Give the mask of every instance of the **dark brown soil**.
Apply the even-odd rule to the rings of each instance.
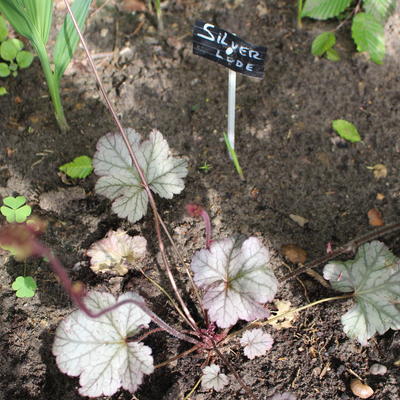
[[[296,27],[296,2],[287,0],[208,1],[172,0],[165,2],[165,34],[158,33],[149,17],[118,12],[112,2],[90,18],[87,38],[104,83],[125,127],[132,127],[146,136],[152,128],[160,129],[176,152],[189,157],[190,169],[184,192],[171,201],[159,200],[159,209],[185,259],[189,262],[193,253],[204,245],[202,224],[185,215],[184,205],[195,200],[211,213],[215,239],[236,233],[259,236],[275,249],[274,269],[279,278],[288,272],[278,251],[283,244],[294,243],[307,251],[309,261],[324,254],[328,241],[336,247],[374,229],[368,225],[367,211],[376,206],[387,224],[398,221],[400,206],[400,76],[400,14],[395,14],[386,25],[387,55],[383,66],[374,65],[364,54],[355,53],[348,27],[338,33],[338,49],[343,59],[337,63],[315,58],[309,53],[313,37],[335,25],[306,21],[302,30]],[[61,258],[74,280],[84,281],[89,288],[119,293],[131,289],[152,295],[153,308],[172,324],[179,324],[175,314],[165,307],[164,297],[153,293],[146,282],[133,273],[120,281],[94,275],[87,266],[86,249],[110,230],[121,227],[132,233],[141,233],[151,242],[147,270],[158,275],[157,250],[151,215],[132,225],[112,214],[109,201],[94,194],[95,175],[85,180],[63,181],[58,174],[58,166],[82,154],[93,156],[97,139],[114,128],[81,50],[63,80],[63,99],[71,130],[64,136],[57,129],[38,60],[16,78],[4,81],[10,94],[0,98],[0,196],[25,195],[35,214],[49,221],[44,241]],[[290,390],[298,399],[341,400],[356,398],[350,390],[351,370],[366,380],[375,391],[374,400],[399,400],[399,367],[393,363],[400,358],[400,333],[392,331],[373,339],[366,348],[347,338],[341,328],[340,315],[350,307],[351,301],[321,304],[302,313],[290,329],[275,330],[267,327],[276,342],[267,356],[248,361],[235,341],[226,355],[259,400],[276,393]],[[1,255],[0,284],[0,400],[78,400],[78,380],[59,373],[51,349],[55,327],[74,308],[43,260],[33,260],[22,264]],[[237,122],[237,152],[247,180],[240,181],[226,153],[221,133],[226,129],[227,69],[191,54],[191,26],[198,18],[237,33],[252,43],[269,47],[265,77],[262,81],[238,75]],[[182,400],[200,378],[203,358],[195,354],[160,369],[147,378],[136,395],[139,400]],[[281,286],[277,298],[288,300],[294,307],[335,294],[306,274]],[[157,364],[189,347],[164,334],[154,334],[150,340]],[[16,299],[10,283],[25,271],[35,277],[40,288],[33,299]],[[353,145],[339,140],[331,128],[331,120],[342,118],[357,125],[363,141]],[[198,389],[190,399],[248,399],[234,377],[225,369],[233,382],[222,394]],[[389,369],[384,376],[370,376],[369,366],[377,361]],[[389,172],[385,178],[376,179],[370,166],[383,163]],[[399,256],[400,240],[396,234],[382,239]],[[289,217],[292,213],[310,220],[303,228]],[[108,399],[133,399],[132,395],[122,391]],[[208,174],[198,169],[205,162],[212,166]],[[58,200],[48,193],[63,192]],[[65,12],[58,6],[57,15]]]

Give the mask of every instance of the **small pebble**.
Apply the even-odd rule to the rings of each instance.
[[[371,366],[369,370],[370,374],[375,375],[385,375],[387,371],[387,367],[381,364],[376,363],[372,365]]]
[[[372,396],[374,392],[370,386],[361,382],[359,379],[353,379],[351,382],[350,387],[353,394],[362,399],[367,399]]]

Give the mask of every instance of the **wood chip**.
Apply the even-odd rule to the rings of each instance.
[[[368,215],[369,223],[371,226],[383,226],[385,225],[383,220],[382,215],[379,210],[375,209],[377,208],[373,208],[368,211]]]
[[[307,252],[303,249],[296,245],[292,244],[287,244],[282,246],[281,251],[284,257],[285,257],[291,262],[295,264],[304,264],[307,258]]]

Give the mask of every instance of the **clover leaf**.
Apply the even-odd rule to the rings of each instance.
[[[64,164],[59,167],[59,170],[63,172],[67,175],[72,178],[85,178],[91,174],[93,170],[92,161],[91,157],[85,156],[81,156],[74,158],[74,160],[68,163]]]
[[[144,216],[147,210],[148,199],[135,167],[132,163],[128,150],[120,134],[109,133],[100,139],[97,145],[97,151],[94,156],[93,163],[96,174],[100,176],[95,188],[97,192],[113,200],[112,209],[122,218],[127,218],[131,222],[136,222]],[[153,130],[150,134],[149,139],[140,143],[141,139],[140,135],[129,127],[126,131],[129,141],[152,191],[164,198],[171,199],[174,194],[178,194],[185,188],[183,179],[187,174],[187,163],[185,159],[172,157],[168,144],[159,131]]]
[[[246,240],[239,238],[231,238],[215,241],[211,244],[210,249],[204,249],[199,251],[194,255],[191,266],[194,273],[194,282],[205,291],[203,302],[209,313],[210,319],[223,329],[233,325],[240,319],[251,321],[255,319],[268,317],[269,313],[262,305],[273,299],[277,290],[278,282],[272,271],[268,266],[270,258],[269,252],[256,237],[251,237]]]
[[[27,218],[31,213],[31,207],[25,204],[27,199],[23,196],[11,197],[11,196],[3,199],[4,206],[0,207],[0,213],[6,217],[7,222],[11,223],[15,222],[20,223],[25,222]]]
[[[352,338],[356,338],[363,346],[376,333],[383,334],[389,329],[400,329],[400,261],[388,249],[384,244],[378,241],[363,244],[358,250],[354,260],[344,261],[334,261],[324,266],[324,278],[329,280],[333,288],[344,293],[354,292],[354,300],[356,304],[341,318],[345,333]]]
[[[79,393],[83,396],[94,397],[103,396],[111,396],[121,387],[133,393],[141,383],[145,374],[151,374],[154,370],[151,349],[142,343],[135,341],[127,341],[128,337],[133,336],[150,323],[150,317],[137,306],[131,303],[127,303],[97,318],[90,318],[80,310],[74,312],[61,322],[56,331],[52,352],[56,357],[56,362],[61,371],[71,376],[80,376],[80,386]],[[98,312],[105,308],[127,299],[143,300],[139,295],[129,292],[122,295],[116,300],[110,293],[90,292],[85,299],[86,305],[94,312]]]
[[[37,288],[37,285],[35,281],[32,277],[28,276],[18,276],[12,284],[12,289],[17,292],[16,293],[16,297],[21,298],[29,298],[34,296]]]

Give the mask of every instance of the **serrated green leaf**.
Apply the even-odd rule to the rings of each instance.
[[[16,57],[18,50],[11,38],[7,40],[1,43],[0,48],[0,56],[3,60],[8,61],[12,61]]]
[[[376,18],[379,22],[384,23],[394,11],[396,7],[397,0],[364,0],[363,5],[364,11],[369,14]]]
[[[17,292],[16,293],[16,297],[21,298],[29,298],[34,296],[37,289],[37,285],[35,281],[32,277],[28,276],[18,276],[12,284],[12,289]]]
[[[6,22],[4,18],[0,15],[0,42],[4,41],[7,38],[8,34],[8,30]]]
[[[22,50],[23,51],[18,52],[16,58],[19,68],[24,69],[24,68],[28,68],[32,63],[34,58],[33,54],[31,52]]]
[[[74,160],[59,167],[59,170],[65,173],[72,178],[85,178],[92,173],[93,169],[92,163],[92,159],[87,156],[78,156]]]
[[[332,32],[324,32],[320,34],[313,40],[311,51],[314,56],[321,56],[323,55],[330,49],[334,46],[336,42],[336,38],[334,33]]]
[[[366,52],[369,54],[372,61],[378,64],[382,64],[385,53],[384,28],[378,20],[372,15],[364,13],[359,13],[353,18],[352,27],[352,36],[359,52]]]
[[[345,333],[352,338],[356,338],[361,344],[365,345],[369,339],[377,333],[383,334],[389,329],[400,329],[400,260],[392,254],[384,244],[376,241],[362,245],[358,250],[354,259],[345,262],[333,261],[324,267],[324,276],[331,284],[334,289],[345,293],[354,292],[354,300],[356,305],[345,314],[341,318]]]
[[[336,62],[340,60],[340,56],[336,49],[331,48],[326,51],[325,56],[328,60]]]
[[[71,60],[76,49],[79,39],[78,35],[70,15],[67,15],[63,25],[57,36],[56,42],[53,53],[53,57],[55,66],[55,76],[60,81],[62,76]],[[92,0],[74,0],[71,9],[81,31],[83,31],[85,23]]]
[[[9,68],[8,64],[0,62],[0,77],[4,78],[9,76],[11,72]]]
[[[361,140],[361,138],[356,127],[351,123],[345,120],[344,120],[338,119],[340,120],[335,120],[332,122],[332,126],[334,130],[338,133],[340,137],[353,143],[362,141]]]
[[[1,86],[0,87],[0,96],[2,96],[8,94],[8,92],[6,88]]]
[[[133,165],[126,146],[120,134],[109,133],[101,138],[97,145],[97,151],[93,158],[93,164],[96,174],[100,176],[95,188],[96,192],[107,197],[113,201],[112,209],[121,218],[127,218],[131,222],[136,222],[146,214],[148,203],[148,197],[138,176],[137,170]],[[164,198],[171,199],[174,194],[178,194],[185,188],[183,179],[187,174],[187,162],[184,158],[173,157],[167,142],[159,131],[153,130],[150,134],[149,139],[140,143],[141,139],[140,135],[132,129],[128,128],[126,132],[133,150],[137,157],[140,166],[152,191]]]
[[[352,0],[307,0],[304,5],[301,15],[303,17],[309,17],[314,19],[323,20],[338,16],[341,13],[350,5]]]

